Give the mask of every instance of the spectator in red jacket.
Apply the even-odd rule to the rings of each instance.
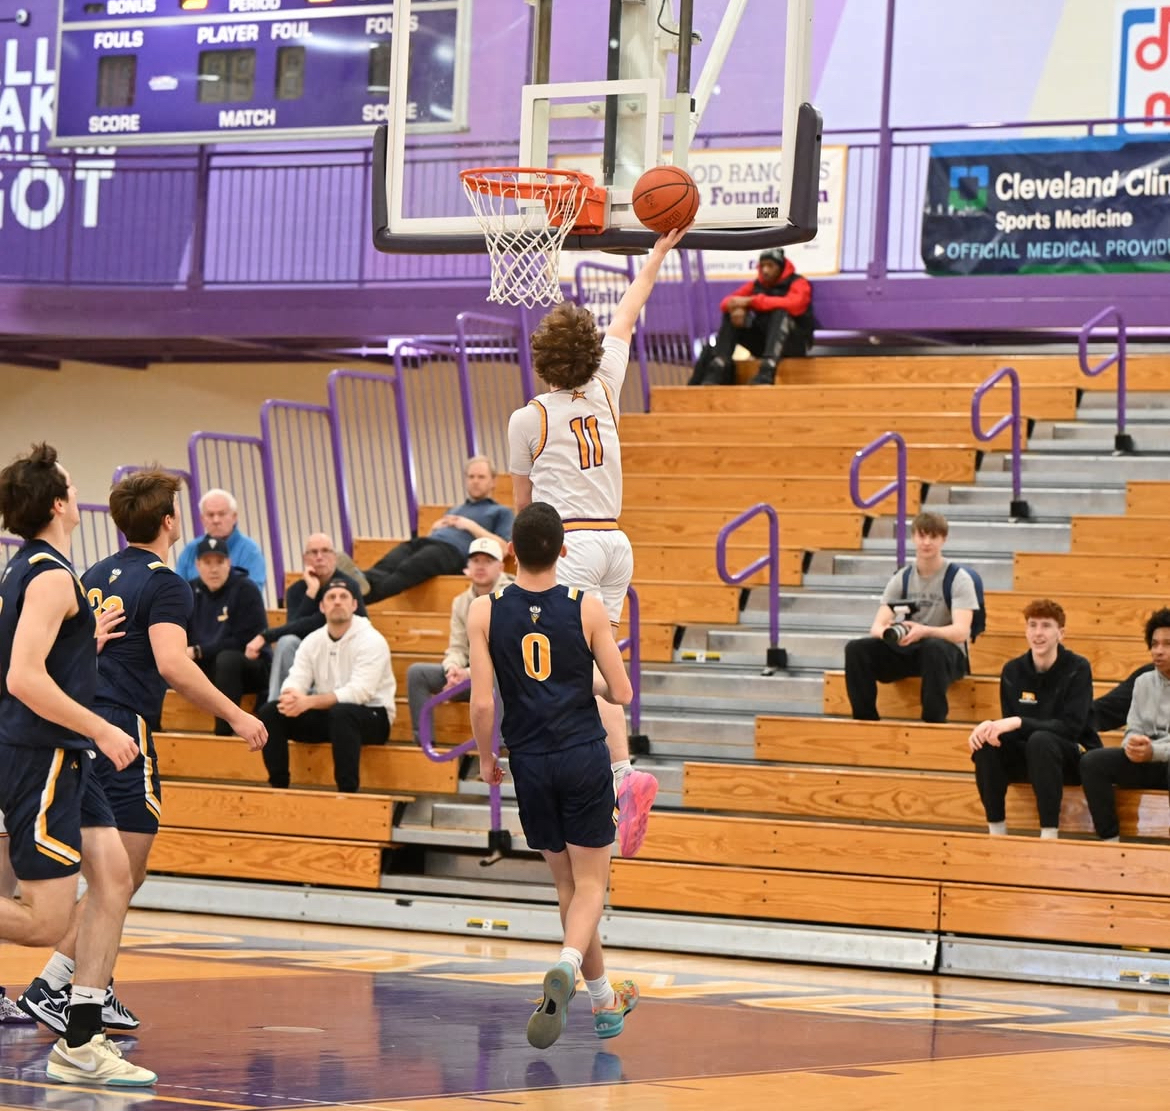
[[[760,360],[758,371],[750,384],[774,384],[777,363],[784,356],[805,355],[811,347],[815,320],[812,311],[812,289],[808,280],[799,275],[781,247],[764,250],[759,256],[756,278],[737,289],[721,301],[722,324],[713,342],[705,347],[696,364],[689,385],[734,385],[733,352],[741,344]]]

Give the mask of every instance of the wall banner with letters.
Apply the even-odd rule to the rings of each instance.
[[[688,154],[688,169],[700,192],[699,219],[711,219],[719,209],[738,205],[777,206],[779,200],[780,148],[692,149]],[[838,274],[841,265],[842,229],[848,147],[827,145],[821,149],[818,201],[818,233],[814,240],[784,248],[800,273],[810,277]],[[704,250],[703,255],[704,269],[708,279],[746,281],[755,273],[758,253],[732,249]],[[563,252],[561,259],[561,280],[572,281],[577,264],[585,260],[612,266],[621,259],[599,252]],[[552,165],[585,171],[602,181],[600,155],[557,155]]]
[[[938,275],[1033,274],[1170,270],[1170,141],[1114,136],[1071,140],[1045,139],[998,142],[936,144],[931,148],[922,231],[922,255],[927,272]]]

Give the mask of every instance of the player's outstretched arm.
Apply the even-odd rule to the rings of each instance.
[[[133,739],[66,694],[48,673],[46,662],[64,620],[76,614],[79,606],[72,576],[64,568],[40,573],[28,584],[12,643],[10,664],[6,679],[8,691],[40,717],[93,740],[120,771],[138,755],[138,746]]]
[[[243,738],[253,752],[264,746],[267,739],[267,729],[259,719],[245,712],[217,689],[211,681],[187,654],[186,632],[181,626],[168,622],[158,622],[149,626],[149,637],[154,658],[159,671],[168,684],[202,709],[227,721],[237,735]]]
[[[491,600],[490,596],[481,596],[473,601],[468,614],[471,683],[470,708],[471,723],[480,763],[480,778],[487,783],[501,783],[503,772],[492,749],[492,738],[495,720],[494,685],[494,671],[488,645],[488,636],[490,628]]]
[[[602,602],[592,595],[586,595],[582,601],[582,626],[592,654],[608,689],[599,693],[601,697],[615,705],[629,705],[633,696],[632,686],[614,636],[607,612]]]
[[[689,225],[685,228],[674,229],[658,239],[642,267],[624,294],[613,314],[605,334],[629,343],[639,316],[653,288],[662,264],[670,250],[676,246],[688,229]]]

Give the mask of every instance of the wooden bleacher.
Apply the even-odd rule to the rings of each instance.
[[[732,387],[713,390],[688,387],[657,387],[653,392],[653,412],[667,414],[754,414],[772,409],[791,413],[846,414],[868,414],[872,422],[884,416],[899,418],[901,413],[954,412],[970,409],[973,390],[979,383],[979,378],[968,384],[923,384],[922,380],[898,384],[897,388],[865,380],[845,384],[787,385],[781,390],[761,390],[757,387]],[[1071,420],[1076,418],[1077,388],[1072,385],[1021,384],[1021,405],[1024,415],[1032,419]],[[994,391],[985,398],[983,409],[989,423],[1008,412],[1007,391]]]
[[[848,385],[857,381],[859,361],[865,365],[865,380],[893,387],[921,383],[924,379],[934,383],[978,384],[1005,366],[1012,366],[1019,372],[1022,383],[1032,386],[1071,386],[1084,391],[1114,392],[1117,379],[1109,374],[1088,378],[1081,371],[1077,357],[1073,354],[1008,356],[1002,355],[948,353],[941,355],[887,355],[871,358],[828,356],[784,360],[779,364],[776,385],[783,388],[795,385],[824,384]],[[1131,350],[1126,359],[1127,388],[1132,391],[1170,391],[1170,358],[1163,354],[1145,355]]]
[[[1010,837],[992,839],[980,834],[708,815],[656,813],[640,856],[634,860],[615,859],[611,864],[610,901],[614,907],[676,913],[681,905],[698,914],[1090,944],[1170,948],[1170,931],[1165,912],[1170,892],[1170,860],[1161,846],[1117,845]]]
[[[1001,717],[998,675],[967,675],[948,688],[949,721],[973,723]],[[910,678],[893,683],[878,683],[878,712],[884,718],[919,719],[921,714],[920,679]],[[830,671],[825,672],[824,699],[824,713],[834,716],[850,716],[851,708],[846,692],[844,671]],[[1109,691],[1115,682],[1094,682],[1095,698]]]
[[[1080,788],[1066,788],[1061,829],[1084,840],[1041,841],[1034,837],[988,838],[966,744],[971,722],[999,715],[997,674],[1004,661],[1024,651],[1022,607],[1037,596],[1056,595],[1068,613],[1068,645],[1091,659],[1100,692],[1145,660],[1139,629],[1165,591],[1160,555],[1147,544],[1170,501],[1170,483],[1133,483],[1126,518],[1078,518],[1070,555],[1019,554],[1013,591],[988,592],[988,631],[972,649],[973,675],[951,688],[952,723],[922,725],[916,680],[878,687],[882,723],[852,722],[840,672],[825,675],[825,718],[762,717],[757,721],[755,762],[693,761],[684,765],[682,811],[656,810],[640,858],[612,863],[610,901],[615,908],[1101,945],[1170,947],[1170,861],[1161,845],[1102,845],[1093,840]],[[655,390],[653,413],[623,416],[624,525],[634,545],[646,661],[669,660],[677,626],[737,623],[742,592],[713,579],[713,545],[718,528],[759,500],[779,508],[783,583],[797,584],[808,551],[860,548],[867,518],[849,501],[847,473],[851,454],[883,430],[883,417],[907,437],[912,484],[909,512],[917,511],[922,482],[971,482],[979,451],[1009,447],[1006,428],[991,444],[975,443],[968,410],[974,386],[1007,362],[1022,372],[1024,412],[1032,420],[1071,419],[1079,389],[1113,389],[1111,381],[1083,378],[1072,357],[945,356],[785,360],[775,389]],[[228,828],[168,830],[159,840],[166,869],[206,875],[216,858],[295,882],[328,883],[348,868],[363,887],[391,839],[335,838],[288,860],[275,844],[288,833],[285,820],[246,811],[232,823],[213,816],[241,785],[264,783],[263,763],[237,740],[190,734],[159,734],[159,757],[170,791],[192,789],[174,810],[195,826],[208,814]],[[410,661],[439,658],[446,645],[450,602],[468,583],[456,575],[437,579],[371,607],[371,620],[391,642],[400,689]],[[458,766],[431,763],[409,741],[409,714],[400,699],[391,745],[363,749],[361,799],[459,792]],[[1118,792],[1123,835],[1165,839],[1170,818],[1165,791]],[[334,800],[329,747],[293,744],[290,751],[295,795]],[[1170,389],[1170,357],[1136,357],[1129,362],[1130,389]],[[760,554],[766,531],[762,518],[736,534],[728,559],[735,570]],[[1007,801],[1010,828],[1034,829],[1038,820],[1029,786],[1012,785]],[[466,704],[452,704],[437,717],[440,744],[455,744],[469,736]],[[867,466],[865,493],[886,482],[893,453],[882,453]],[[395,542],[374,537],[353,552],[359,566],[368,566]],[[1129,559],[1101,594],[1101,557]],[[167,720],[209,730],[171,697]],[[1005,411],[1006,390],[987,397],[986,424]],[[446,506],[421,507],[419,528],[424,534]],[[511,502],[510,479],[501,474],[495,498]],[[383,832],[376,817],[362,836]],[[224,793],[205,795],[213,778]]]
[[[152,849],[151,870],[155,872],[275,881],[312,882],[324,885],[374,889],[380,885],[382,850],[391,845],[395,808],[412,800],[407,796],[395,794],[341,796],[318,791],[287,790],[226,784],[167,782],[164,822]]]

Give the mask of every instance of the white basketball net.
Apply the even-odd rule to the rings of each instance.
[[[464,191],[485,234],[491,265],[491,285],[487,300],[501,304],[530,307],[560,303],[563,299],[559,273],[561,248],[582,210],[586,197],[586,187],[572,175],[527,169],[507,170],[494,169],[476,172],[476,177],[463,179]]]

